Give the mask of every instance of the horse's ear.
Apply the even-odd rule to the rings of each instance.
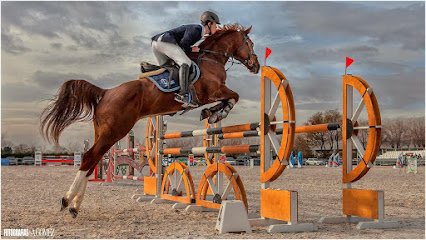
[[[244,31],[247,36],[251,31],[252,27],[252,26],[251,26]]]

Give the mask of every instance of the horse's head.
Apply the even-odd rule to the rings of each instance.
[[[210,54],[218,58],[224,58],[225,62],[231,57],[235,58],[247,67],[250,71],[254,73],[258,73],[260,66],[257,56],[254,52],[253,47],[254,45],[248,35],[250,33],[252,26],[246,29],[238,24],[229,24],[222,27],[214,34],[210,36],[200,45],[200,49],[205,53]]]
[[[254,51],[254,44],[251,40],[248,35],[250,32],[252,27],[250,25],[250,27],[242,31],[237,31],[240,35],[240,40],[235,51],[233,52],[233,56],[248,68],[251,72],[255,73],[259,73],[258,72],[260,68],[260,65],[258,61],[258,58]]]

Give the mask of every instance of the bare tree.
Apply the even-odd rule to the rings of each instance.
[[[316,146],[319,145],[321,150],[325,149],[324,148],[325,143],[327,139],[326,137],[326,133],[322,132],[317,132],[319,133],[307,133],[307,138],[311,144]],[[325,121],[324,114],[321,112],[317,112],[310,117],[305,125],[313,125],[325,123]]]
[[[368,138],[368,130],[361,129],[361,130],[354,131],[354,134],[356,134],[361,142],[363,146],[364,150],[365,149],[367,144]],[[360,126],[368,126],[368,121],[366,120],[359,120],[357,125]]]
[[[341,124],[342,115],[337,111],[339,110],[335,109],[333,110],[329,110],[324,113],[324,122],[327,123],[336,123]],[[329,150],[335,149],[334,148],[334,142],[336,142],[336,147],[338,148],[337,143],[338,145],[339,136],[338,131],[330,131],[325,133],[327,140],[326,140],[329,146]]]
[[[425,147],[425,122],[424,117],[420,117],[418,118],[413,118],[408,120],[410,139],[412,144],[416,147]]]
[[[20,144],[14,147],[14,153],[20,154],[24,153],[27,153],[32,151],[32,149],[29,145],[25,144]]]
[[[384,120],[386,121],[382,121],[381,138],[381,146],[379,147],[383,148],[390,147],[391,145],[390,136],[386,133],[386,129],[387,123],[388,120]]]
[[[303,155],[304,156],[308,157],[313,156],[312,151],[310,148],[309,142],[307,139],[306,134],[299,134],[297,135],[296,136],[294,145],[294,149],[296,152],[301,151]]]
[[[386,134],[386,139],[389,143],[392,148],[396,148],[397,149],[401,147],[403,142],[404,133],[407,132],[407,128],[403,121],[400,119],[394,119],[390,120],[384,121],[382,132],[385,136]]]

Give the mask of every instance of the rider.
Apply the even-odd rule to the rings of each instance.
[[[189,84],[189,73],[192,62],[187,55],[188,53],[195,52],[199,52],[198,45],[203,41],[205,37],[214,34],[217,30],[217,24],[220,24],[219,18],[214,12],[206,11],[200,16],[201,24],[192,24],[184,25],[156,35],[157,36],[152,37],[152,50],[157,61],[160,66],[166,63],[169,58],[171,59],[180,66],[179,73],[180,92],[176,95],[175,100],[183,104],[184,107],[198,107],[188,92]]]

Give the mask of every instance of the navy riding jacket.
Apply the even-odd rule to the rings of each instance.
[[[189,25],[184,25],[156,35],[152,38],[153,41],[157,41],[159,37],[163,34],[164,34],[162,38],[161,39],[162,42],[167,42],[177,44],[184,50],[187,54],[191,52],[191,46],[201,39],[202,37],[202,26],[197,24],[187,24]]]

